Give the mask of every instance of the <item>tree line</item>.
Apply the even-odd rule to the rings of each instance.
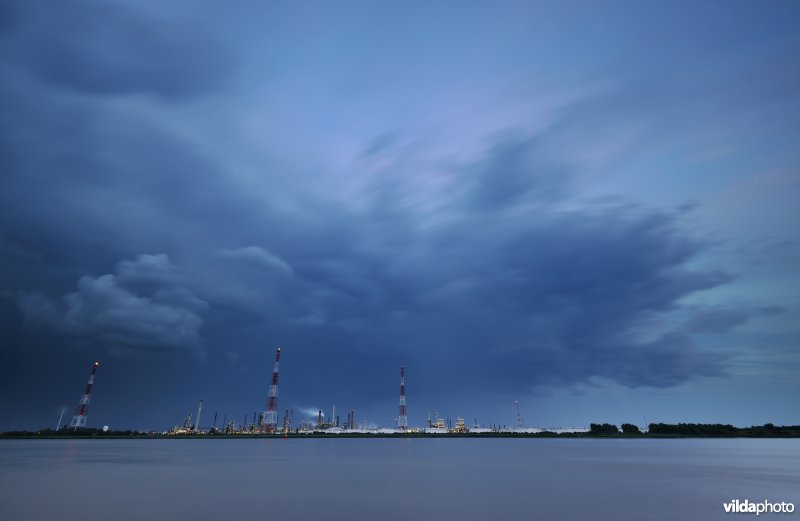
[[[800,425],[790,426],[776,426],[770,422],[760,426],[738,427],[728,424],[710,424],[688,423],[669,424],[665,423],[650,423],[646,434],[652,435],[675,436],[700,436],[723,437],[727,436],[740,437],[800,437]],[[619,434],[632,435],[643,434],[638,426],[628,423],[623,423],[620,428],[613,424],[605,423],[599,424],[593,422],[590,426],[590,435],[615,435]]]

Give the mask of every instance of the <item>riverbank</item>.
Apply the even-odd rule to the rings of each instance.
[[[584,433],[553,433],[549,432],[531,433],[498,432],[484,433],[429,433],[421,432],[399,433],[331,433],[319,432],[276,434],[190,434],[173,435],[163,433],[121,432],[84,432],[56,433],[52,431],[25,432],[23,431],[0,433],[0,439],[105,439],[297,439],[320,438],[358,438],[362,439],[379,438],[401,438],[405,439],[426,438],[451,439],[458,438],[534,438],[551,439],[555,438],[618,439],[655,439],[716,438],[720,439],[731,438],[800,438],[800,425],[790,427],[779,427],[770,432],[758,431],[747,431],[727,434],[713,433],[623,433],[613,434],[588,432]]]

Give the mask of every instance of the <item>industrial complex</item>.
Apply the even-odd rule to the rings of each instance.
[[[271,381],[269,387],[265,410],[260,412],[254,411],[250,417],[246,412],[241,423],[225,414],[218,427],[218,413],[214,414],[210,427],[202,428],[200,422],[204,401],[200,400],[195,418],[188,413],[182,423],[173,427],[164,434],[173,435],[213,435],[217,434],[250,436],[255,435],[323,434],[393,434],[414,433],[437,434],[479,434],[502,433],[534,434],[543,432],[558,433],[578,433],[589,432],[589,428],[540,428],[526,427],[519,408],[520,401],[515,401],[516,426],[501,425],[479,426],[476,419],[472,426],[467,426],[464,418],[457,417],[454,423],[449,419],[439,417],[438,412],[428,416],[427,425],[423,427],[408,426],[405,379],[405,366],[400,366],[400,382],[398,411],[395,428],[369,428],[359,425],[354,409],[348,412],[345,421],[341,423],[334,404],[331,416],[326,418],[322,410],[318,410],[316,421],[302,421],[295,425],[293,410],[285,409],[281,421],[278,421],[278,385],[281,350],[280,346],[276,351]],[[69,427],[75,430],[86,427],[88,410],[91,399],[95,375],[100,362],[93,362],[87,385]],[[60,419],[56,431],[62,426]]]

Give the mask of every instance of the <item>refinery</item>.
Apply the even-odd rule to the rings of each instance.
[[[410,427],[408,423],[404,366],[400,366],[399,402],[395,428],[374,428],[359,424],[355,410],[348,411],[342,423],[334,405],[330,416],[326,417],[322,410],[318,410],[315,421],[302,421],[295,424],[293,410],[285,409],[279,422],[278,395],[278,384],[281,347],[276,350],[272,375],[269,387],[265,410],[245,413],[241,422],[224,414],[218,427],[218,413],[214,413],[210,427],[200,427],[204,401],[200,400],[195,417],[188,413],[181,423],[161,434],[176,436],[191,436],[214,435],[242,436],[335,435],[387,435],[420,434],[432,435],[497,434],[536,434],[540,433],[569,434],[587,433],[591,429],[580,427],[537,428],[525,426],[524,418],[520,414],[520,401],[515,401],[516,424],[512,426],[496,424],[480,427],[476,418],[471,426],[467,425],[464,418],[458,417],[454,421],[439,416],[438,412],[429,415],[425,427]],[[93,362],[88,382],[71,422],[65,428],[77,429],[86,428],[88,411],[96,373],[100,363]],[[60,419],[56,431],[62,427]]]

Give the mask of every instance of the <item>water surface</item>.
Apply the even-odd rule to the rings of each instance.
[[[733,498],[791,502],[800,507],[800,440],[741,439],[314,439],[0,440],[0,519],[12,521],[43,520],[220,520],[227,519],[324,520],[328,521],[454,519],[460,520],[519,519],[709,520],[730,518],[721,505]],[[797,513],[766,515],[789,519],[800,518]]]

